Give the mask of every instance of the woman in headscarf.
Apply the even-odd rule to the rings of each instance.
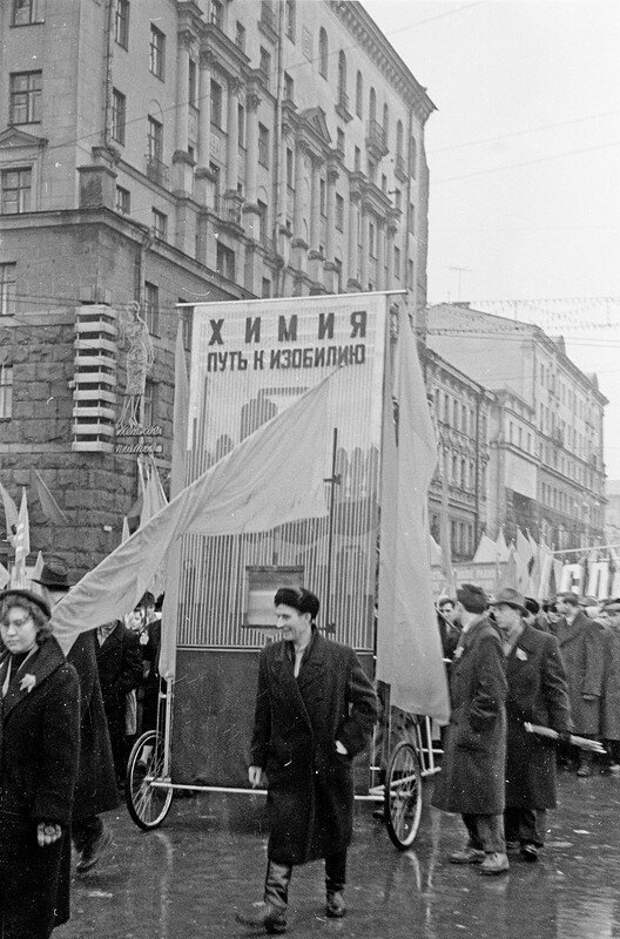
[[[67,662],[49,627],[50,608],[46,600],[28,589],[9,588],[0,593],[0,934],[3,939],[47,939],[55,927],[68,920],[71,850],[69,832],[73,796],[78,767],[79,739],[79,685],[75,669]]]

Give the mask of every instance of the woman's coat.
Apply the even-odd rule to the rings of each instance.
[[[566,677],[557,640],[552,635],[526,625],[516,644],[507,657],[506,666],[508,693],[506,704],[508,724],[507,738],[506,787],[506,808],[528,808],[541,810],[556,807],[556,743],[550,739],[525,731],[524,722],[545,726],[560,733],[570,730],[570,713]]]
[[[262,768],[268,776],[268,802],[270,821],[269,858],[279,864],[298,864],[342,851],[350,842],[352,830],[353,794],[352,759],[367,745],[377,714],[376,694],[352,649],[328,640],[314,632],[303,658],[298,679],[294,675],[294,658],[292,643],[283,641],[268,645],[260,654],[255,724],[251,750],[251,764]],[[346,756],[337,754],[335,741],[340,740],[348,752]]]
[[[74,668],[67,663],[55,639],[51,637],[43,642],[36,653],[27,659],[20,670],[12,676],[7,694],[1,701],[0,746],[0,914],[24,917],[35,935],[46,935],[52,927],[69,919],[70,852],[69,829],[78,765],[79,743],[79,684]],[[39,847],[36,836],[37,824],[42,821],[60,824],[64,830],[61,839],[49,846]],[[5,653],[0,659],[0,688],[6,678],[9,655]]]
[[[501,814],[504,809],[504,777],[506,746],[506,724],[505,703],[507,688],[504,667],[504,656],[498,632],[486,616],[479,616],[459,638],[451,669],[451,716],[446,738],[441,770],[436,780],[432,804],[445,811],[466,814]]]

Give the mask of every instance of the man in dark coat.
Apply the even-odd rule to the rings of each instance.
[[[72,826],[73,844],[81,856],[75,868],[79,874],[85,873],[95,865],[111,842],[111,836],[99,814],[117,807],[119,803],[111,746],[99,680],[95,647],[95,629],[79,634],[66,658],[76,669],[80,685],[80,741],[79,770],[74,800]],[[38,581],[52,609],[70,590],[67,573],[59,562],[45,564]]]
[[[499,592],[492,604],[497,624],[503,635],[508,689],[506,704],[507,716],[506,804],[504,815],[505,833],[508,844],[515,846],[525,860],[536,861],[544,841],[547,809],[556,807],[556,746],[554,741],[525,731],[524,722],[545,726],[567,738],[570,728],[570,715],[566,678],[556,638],[527,623],[526,601],[514,588],[507,588]]]
[[[574,733],[586,737],[594,738],[600,734],[601,712],[605,666],[604,658],[605,632],[602,626],[588,617],[580,610],[578,597],[570,592],[557,596],[556,607],[562,618],[557,624],[556,633],[566,673]],[[588,778],[591,774],[592,753],[579,749],[577,776]]]
[[[479,586],[464,583],[457,592],[457,615],[463,627],[454,656],[451,672],[451,715],[446,740],[441,772],[436,780],[432,803],[443,811],[461,814],[469,836],[465,849],[450,855],[450,862],[458,864],[478,864],[481,874],[501,874],[509,868],[503,832],[503,814],[505,802],[504,775],[506,744],[505,735],[506,723],[505,702],[507,690],[501,641],[497,629],[485,613],[488,605],[486,594]]]
[[[318,858],[325,858],[327,916],[340,919],[345,913],[344,895],[347,849],[352,835],[353,793],[352,759],[367,745],[378,712],[375,693],[352,648],[324,639],[315,628],[320,603],[314,594],[301,588],[282,588],[275,594],[276,622],[284,638],[261,651],[249,780],[253,787],[259,786],[264,772],[267,776],[270,829],[267,869],[263,902],[236,916],[244,924],[278,933],[285,932],[289,884],[293,866]]]
[[[129,630],[121,621],[114,621],[97,628],[97,638],[96,657],[99,678],[111,742],[115,768],[118,782],[122,784],[125,776],[128,754],[126,739],[126,694],[138,687],[142,679],[142,660],[137,635]]]
[[[600,621],[606,626],[606,646],[601,731],[607,747],[609,759],[609,770],[614,774],[620,773],[620,596],[605,601],[600,614]]]

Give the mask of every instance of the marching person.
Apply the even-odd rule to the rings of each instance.
[[[606,650],[601,729],[608,753],[608,770],[615,775],[620,773],[620,596],[605,601],[599,616],[601,621],[606,627]]]
[[[556,607],[562,618],[557,625],[555,634],[559,642],[560,650],[566,673],[574,733],[586,737],[595,738],[600,734],[601,707],[605,666],[604,660],[605,630],[600,624],[592,620],[581,611],[578,597],[572,593],[564,593],[557,596]],[[591,777],[592,753],[579,749],[577,775],[583,778]]]
[[[84,874],[97,864],[102,854],[111,844],[112,836],[99,815],[118,806],[119,801],[110,740],[97,668],[95,627],[78,635],[66,658],[76,669],[80,685],[80,743],[79,768],[74,800],[72,824],[73,843],[80,857],[76,865],[76,872]],[[67,573],[60,562],[54,561],[54,566],[48,561],[43,567],[39,582],[53,612],[53,608],[70,590]]]
[[[514,588],[504,588],[492,602],[496,621],[503,636],[508,690],[506,703],[507,719],[506,802],[504,814],[505,836],[509,846],[519,850],[524,860],[535,862],[544,843],[547,809],[556,807],[556,743],[525,730],[524,721],[550,728],[566,739],[570,728],[570,714],[566,678],[556,638],[538,629],[528,620],[526,600]]]
[[[139,648],[137,635],[129,630],[119,619],[98,627],[96,635],[97,639],[96,658],[99,678],[107,721],[118,785],[124,784],[127,761],[129,755],[126,732],[126,695],[138,687],[142,679],[142,660]]]
[[[436,780],[432,804],[443,811],[461,814],[469,836],[465,849],[450,855],[450,863],[479,865],[480,873],[487,875],[501,874],[509,869],[503,831],[506,712],[505,705],[507,687],[504,669],[504,659],[499,632],[486,614],[488,598],[480,586],[464,583],[457,591],[456,615],[463,628],[455,653],[451,671],[451,715],[447,733],[441,772]]]
[[[261,650],[249,777],[250,785],[258,787],[265,773],[267,777],[270,830],[267,867],[263,901],[236,915],[239,922],[273,933],[286,932],[288,889],[294,865],[321,858],[325,859],[326,916],[340,919],[345,913],[344,893],[347,851],[352,832],[353,804],[352,760],[367,745],[377,714],[377,697],[352,648],[322,638],[316,628],[320,600],[307,589],[284,587],[275,594],[276,623],[282,638]]]
[[[54,928],[69,919],[71,847],[69,832],[79,756],[79,684],[75,669],[68,664],[49,627],[50,607],[46,600],[29,590],[10,588],[0,593],[0,833],[0,936],[4,939],[47,939]]]

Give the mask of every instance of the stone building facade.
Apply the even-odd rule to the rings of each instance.
[[[178,302],[380,289],[400,290],[411,311],[423,310],[426,294],[428,175],[424,145],[424,126],[434,105],[359,3],[232,0],[150,0],[149,4],[118,0],[8,0],[0,6],[3,52],[0,74],[0,480],[17,502],[20,486],[28,487],[32,549],[61,554],[76,577],[118,544],[122,519],[137,497],[136,457],[117,427],[134,377],[135,349],[128,340],[137,303],[154,360],[137,413],[138,427],[157,429],[157,435],[135,436],[135,446],[153,454],[165,483],[170,464],[175,337],[181,320],[188,356],[191,344],[191,308],[176,308]],[[70,521],[63,530],[46,519],[31,484],[31,468],[37,469]],[[10,560],[7,541],[0,531],[0,562]]]
[[[438,465],[429,490],[429,517],[431,533],[437,542],[441,544],[442,536],[441,519],[445,484],[447,488],[448,533],[452,560],[471,559],[477,547],[481,533],[487,528],[488,507],[487,500],[490,451],[489,440],[490,417],[494,395],[429,348],[424,353],[425,385],[435,424],[439,447]]]
[[[426,309],[428,346],[492,392],[495,401],[489,415],[489,467],[487,477],[487,531],[493,538],[502,526],[507,538],[515,537],[517,528],[528,529],[534,537],[560,549],[603,543],[606,501],[603,450],[603,416],[607,400],[599,388],[596,376],[582,373],[567,355],[564,340],[548,337],[539,327],[474,310],[463,304],[443,304]]]

